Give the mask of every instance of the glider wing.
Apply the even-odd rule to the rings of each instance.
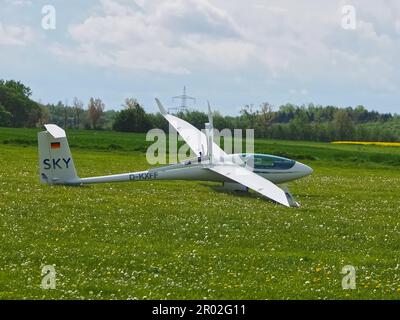
[[[207,155],[207,138],[205,134],[189,123],[173,115],[169,114],[157,98],[156,101],[161,113],[164,117],[179,134],[185,141],[190,148],[196,155],[196,156],[200,156],[200,152],[203,156]],[[214,142],[212,147],[213,153],[213,157],[219,158],[227,154],[218,146]]]
[[[243,167],[241,167],[235,164],[231,164],[227,165],[215,165],[210,167],[209,169],[217,173],[243,185],[263,195],[268,198],[273,200],[285,206],[290,207],[291,205],[286,192],[273,183],[266,179]]]

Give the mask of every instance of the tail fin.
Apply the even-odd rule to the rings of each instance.
[[[47,124],[45,127],[47,131],[38,132],[39,165],[40,171],[40,180],[42,183],[53,184],[78,184],[80,180],[77,175],[73,160],[68,143],[65,132],[63,129],[53,124]]]

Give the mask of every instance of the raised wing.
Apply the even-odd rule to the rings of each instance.
[[[200,151],[203,156],[207,155],[207,139],[205,134],[189,123],[179,118],[168,113],[159,100],[156,97],[156,102],[159,108],[161,113],[164,117],[179,134],[183,138],[190,148],[196,155],[196,156],[200,156]],[[227,154],[218,146],[214,143],[212,149],[214,158],[219,158]]]
[[[209,168],[211,170],[245,186],[283,205],[284,205],[290,208],[291,204],[285,191],[280,188],[268,180],[262,177],[243,167],[241,167],[235,164],[227,164],[225,165],[216,165]]]

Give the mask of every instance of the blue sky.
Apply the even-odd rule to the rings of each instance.
[[[383,112],[400,112],[400,2],[396,0],[339,0],[323,1],[311,0],[249,1],[215,0],[89,0],[85,1],[71,0],[0,0],[0,78],[20,80],[32,88],[35,99],[45,103],[54,103],[60,100],[71,102],[75,96],[87,102],[91,96],[102,98],[108,109],[120,109],[124,98],[135,97],[151,112],[156,111],[154,97],[160,97],[166,105],[172,106],[171,96],[180,94],[184,85],[188,86],[188,93],[198,99],[196,108],[205,110],[206,101],[210,100],[214,108],[225,114],[236,114],[243,104],[258,105],[266,100],[276,106],[289,102],[300,104],[312,102],[325,105],[354,106],[359,104]],[[44,30],[41,25],[43,16],[41,12],[44,5],[53,5],[56,10],[56,30]],[[342,7],[351,4],[356,12],[355,29],[342,28],[343,13]]]

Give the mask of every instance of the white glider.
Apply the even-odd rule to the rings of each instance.
[[[77,174],[64,129],[52,124],[45,125],[46,131],[38,133],[40,178],[42,183],[52,184],[75,185],[98,183],[148,180],[195,180],[223,182],[224,186],[231,190],[246,190],[251,189],[268,198],[287,207],[298,206],[289,191],[282,189],[275,184],[287,182],[310,175],[314,171],[309,167],[297,161],[271,155],[261,154],[226,154],[213,140],[213,122],[211,109],[208,104],[209,123],[206,123],[205,134],[187,122],[173,115],[167,113],[160,101],[156,99],[160,112],[171,125],[181,136],[198,158],[179,163],[150,169],[145,171],[85,178],[80,178]]]

